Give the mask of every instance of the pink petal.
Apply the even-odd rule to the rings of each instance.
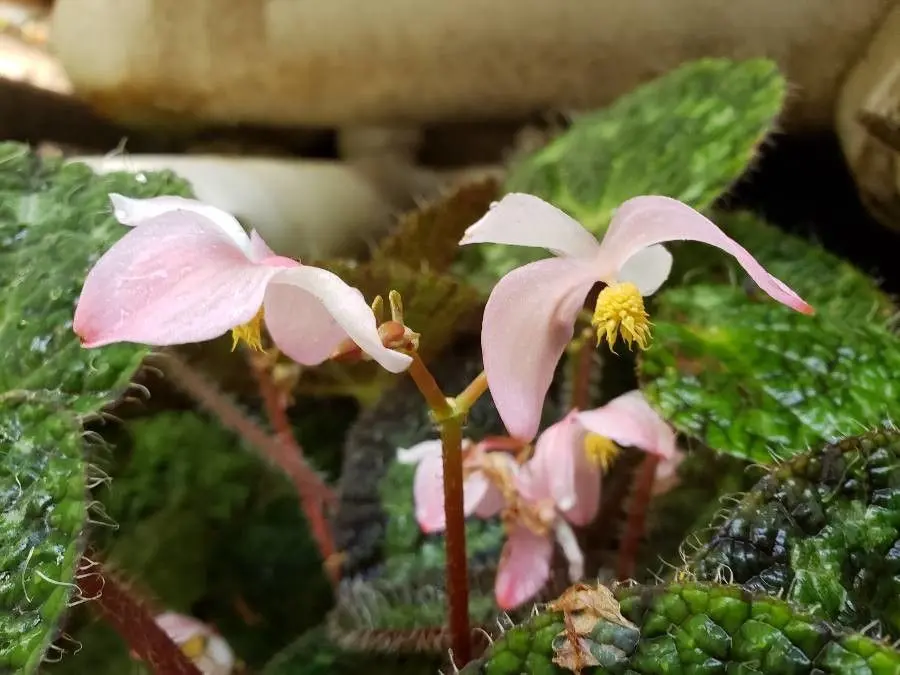
[[[533,195],[512,192],[493,205],[481,219],[467,229],[459,245],[478,243],[494,243],[545,248],[557,255],[587,258],[597,255],[600,247],[595,237],[576,221],[559,209]]]
[[[179,645],[183,644],[196,635],[201,635],[208,636],[214,634],[209,626],[192,617],[174,612],[165,612],[158,615],[154,618],[155,623],[161,628],[172,641]]]
[[[577,413],[573,411],[562,420],[545,430],[538,439],[533,457],[522,470],[524,480],[520,480],[520,493],[531,502],[550,497],[555,502],[556,506],[571,523],[580,526],[590,523],[595,517],[599,508],[601,478],[599,468],[588,459],[584,447],[585,432],[578,421]]]
[[[690,207],[672,198],[661,196],[640,196],[626,201],[616,210],[607,233],[602,243],[601,257],[609,265],[619,269],[634,255],[646,247],[668,241],[689,240],[701,242],[718,248],[733,256],[763,291],[777,301],[803,313],[811,314],[815,311],[791,289],[764,269],[747,250],[728,237],[711,221]]]
[[[417,522],[424,533],[431,533],[442,531],[446,526],[444,503],[443,474],[442,456],[440,451],[441,441],[432,441],[437,444],[438,451],[430,453],[419,462],[414,479],[413,492]],[[497,503],[498,492],[481,472],[473,472],[465,480],[463,485],[464,499],[464,512],[467,517],[480,510],[489,511],[489,507]],[[498,512],[503,505],[502,500],[493,512],[479,513],[480,517],[490,517]]]
[[[672,456],[664,459],[658,463],[651,495],[656,496],[663,494],[667,492],[678,485],[679,479],[677,472],[679,466],[686,456],[683,452],[676,450]]]
[[[482,342],[484,367],[494,403],[510,434],[526,442],[534,438],[539,426],[542,406],[557,364],[566,346],[573,337],[575,319],[596,279],[594,265],[569,258],[552,258],[534,262],[514,270],[502,278],[494,288],[488,300],[483,317]]]
[[[255,229],[251,231],[249,239],[249,255],[252,261],[258,262],[271,257],[278,257],[267,244],[259,233]]]
[[[676,437],[671,427],[653,409],[639,390],[634,390],[612,400],[604,406],[593,410],[578,413],[578,421],[588,430],[611,439],[619,445],[627,447],[635,447],[650,453],[666,458],[672,457],[676,450]]]
[[[164,196],[145,199],[132,199],[116,193],[110,193],[109,197],[113,207],[113,214],[120,223],[127,226],[136,226],[141,225],[162,214],[178,211],[197,214],[217,225],[246,253],[250,253],[250,240],[240,223],[231,215],[220,209],[198,201],[177,196]],[[172,220],[173,225],[179,221]]]
[[[404,371],[411,361],[411,357],[385,347],[378,332],[375,316],[360,292],[344,282],[336,275],[326,270],[310,266],[299,265],[291,269],[286,269],[272,279],[265,297],[266,325],[274,341],[287,356],[304,365],[317,365],[328,359],[341,342],[349,336],[358,346],[387,370],[396,373]]]
[[[539,593],[549,578],[553,551],[553,541],[547,537],[543,537],[522,526],[516,526],[509,535],[502,551],[495,583],[495,594],[498,605],[504,611],[515,609]]]
[[[85,347],[96,347],[115,342],[132,342],[161,346],[203,341],[217,337],[252,318],[262,303],[267,283],[279,269],[253,264],[219,226],[194,212],[171,211],[158,216],[129,232],[105,253],[88,274],[75,313],[73,328]]]

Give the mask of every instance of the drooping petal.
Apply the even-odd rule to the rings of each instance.
[[[554,528],[555,537],[565,557],[568,564],[568,573],[570,582],[575,583],[581,580],[584,575],[584,558],[576,536],[574,532],[568,524],[563,519],[557,519]]]
[[[554,544],[550,538],[541,536],[522,526],[516,526],[510,533],[502,551],[495,583],[495,594],[498,605],[504,611],[515,609],[539,593],[549,578]]]
[[[655,244],[639,251],[626,260],[619,270],[617,279],[621,282],[632,282],[637,286],[642,296],[649,296],[656,292],[668,278],[673,264],[673,257],[666,248],[659,244]]]
[[[635,447],[650,453],[666,458],[672,457],[676,450],[676,439],[674,431],[653,409],[639,390],[633,390],[612,400],[604,406],[593,410],[578,413],[578,420],[587,430],[609,438],[619,445],[629,447]]]
[[[278,272],[277,268],[253,264],[219,226],[195,212],[171,211],[156,217],[129,232],[106,252],[88,274],[75,313],[73,328],[85,347],[96,347],[115,342],[134,342],[157,346],[174,345],[208,340],[250,320],[261,306],[268,281]]]
[[[412,360],[409,356],[385,347],[378,332],[376,320],[372,310],[358,290],[348,285],[333,273],[316,267],[300,265],[283,271],[272,279],[265,296],[266,325],[274,341],[287,356],[304,365],[317,365],[326,360],[348,335],[358,346],[387,370],[396,373],[404,371]]]
[[[437,452],[431,452],[422,458],[417,467],[414,479],[413,491],[416,519],[423,532],[430,533],[442,531],[446,526],[444,503],[443,470],[440,440],[430,441],[437,444]],[[467,517],[475,513],[482,517],[490,517],[496,514],[503,505],[501,496],[498,506],[498,492],[482,473],[474,471],[463,481],[464,513]]]
[[[628,260],[639,251],[651,245],[669,241],[686,240],[698,241],[718,248],[733,256],[764,292],[777,301],[803,313],[810,314],[815,311],[789,287],[766,271],[747,250],[726,235],[711,221],[690,207],[672,198],[661,196],[643,196],[633,198],[623,203],[616,211],[601,246],[601,258],[612,275],[622,268]]]
[[[679,484],[679,477],[677,471],[679,466],[686,456],[682,451],[676,450],[673,455],[660,461],[657,466],[653,487],[651,492],[651,496],[657,496],[665,493]]]
[[[478,221],[468,228],[459,244],[464,245],[478,243],[494,243],[545,248],[557,255],[573,257],[590,258],[598,254],[599,248],[596,238],[581,225],[558,208],[533,195],[520,193],[511,193],[492,205],[489,211]]]
[[[527,500],[534,501],[551,498],[568,521],[580,527],[591,522],[599,509],[601,477],[599,468],[588,459],[584,446],[585,430],[578,421],[577,412],[572,411],[562,420],[548,428],[538,437],[533,458],[523,467],[519,483],[520,491]]]
[[[491,394],[499,414],[511,435],[527,442],[534,438],[539,425],[542,406],[557,364],[566,346],[573,336],[575,319],[596,279],[593,264],[569,258],[552,258],[535,262],[514,270],[502,278],[494,288],[484,310],[482,334],[483,361]]]
[[[233,216],[222,210],[196,200],[175,196],[165,196],[143,199],[129,198],[117,193],[110,193],[109,197],[113,207],[113,215],[122,224],[128,226],[142,225],[159,215],[171,212],[185,212],[198,214],[211,221],[221,228],[246,254],[250,254],[250,239],[241,225]],[[181,220],[170,220],[171,224],[178,225]]]

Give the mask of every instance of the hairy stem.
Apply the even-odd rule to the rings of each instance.
[[[590,402],[590,381],[593,362],[594,347],[593,342],[593,331],[589,328],[585,328],[573,344],[574,357],[571,361],[573,370],[572,377],[572,385],[570,408],[581,410],[586,410]]]
[[[629,507],[625,530],[620,546],[616,572],[618,580],[623,581],[633,578],[636,565],[636,561],[645,529],[646,514],[651,497],[657,469],[660,459],[656,454],[647,454],[638,470]]]
[[[296,439],[287,414],[286,401],[273,380],[269,369],[251,356],[248,360],[257,383],[267,416],[278,441],[294,455],[302,461],[304,454],[301,446]],[[325,570],[334,586],[340,581],[340,564],[335,564],[336,549],[325,509],[326,503],[306,490],[298,490],[302,508],[311,528],[312,533],[322,558],[326,562]]]
[[[464,509],[463,502],[462,430],[459,418],[450,418],[441,424],[441,435],[443,450],[443,479],[446,528],[445,538],[446,548],[446,581],[449,610],[449,622],[455,663],[466,664],[471,660],[471,643],[468,602],[469,593]]]
[[[145,663],[158,675],[203,675],[198,667],[183,653],[179,647],[157,624],[153,613],[142,600],[134,596],[125,585],[119,581],[99,564],[95,553],[87,551],[76,579],[80,594],[92,602],[93,606],[116,631],[126,643],[135,656]]]
[[[302,507],[309,522],[323,560],[328,563],[335,551],[330,528],[324,517],[322,505],[333,505],[336,501],[335,494],[312,468],[303,456],[280,438],[275,438],[248,416],[212,383],[188,363],[169,351],[162,364],[169,379],[193,398],[203,408],[217,417],[223,426],[235,432],[273,464],[285,473],[294,485]],[[325,565],[330,578],[334,578],[336,565]]]

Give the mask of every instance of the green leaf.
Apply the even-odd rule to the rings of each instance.
[[[73,581],[83,547],[82,534],[86,526],[88,502],[86,483],[86,467],[79,422],[55,396],[9,391],[0,400],[0,533],[0,660],[0,672],[34,673],[40,665],[73,596]]]
[[[129,344],[109,346],[99,350],[83,350],[72,330],[72,316],[85,276],[98,257],[128,230],[113,218],[107,194],[113,191],[137,198],[166,194],[187,194],[187,185],[171,173],[113,174],[98,176],[83,164],[64,165],[58,160],[43,160],[19,144],[0,144],[0,283],[4,299],[0,319],[0,391],[15,389],[58,389],[73,395],[72,408],[87,412],[112,399],[126,387],[147,351],[144,347]]]
[[[74,592],[73,577],[78,566],[89,501],[80,415],[95,412],[125,391],[147,350],[140,346],[122,345],[97,351],[83,350],[72,330],[73,311],[88,269],[127,229],[113,219],[107,194],[112,191],[135,197],[187,193],[187,185],[170,174],[111,174],[100,177],[83,165],[42,158],[22,145],[0,143],[0,287],[4,299],[0,321],[0,375],[2,474],[0,485],[3,515],[0,548],[5,576],[0,576],[0,671],[34,672],[40,665]]]
[[[895,375],[900,369],[900,340],[876,322],[845,321],[824,311],[812,317],[795,312],[765,297],[761,299],[735,286],[697,285],[670,290],[659,296],[654,314],[654,342],[639,362],[641,388],[663,416],[683,432],[720,451],[766,464],[773,460],[772,449],[796,451],[813,444],[834,440],[864,425],[878,425],[900,416],[900,388]]]
[[[787,84],[774,63],[763,58],[737,62],[723,59],[704,59],[687,64],[624,95],[607,108],[577,117],[571,127],[548,145],[514,163],[502,191],[533,193],[561,208],[598,236],[604,234],[614,209],[630,197],[651,194],[671,196],[703,211],[747,169],[784,103]],[[461,266],[470,278],[485,285],[517,266],[544,256],[538,249],[480,244],[463,254]]]
[[[487,179],[461,186],[444,196],[404,215],[390,235],[381,241],[373,253],[372,260],[399,262],[416,269],[427,269],[437,272],[445,272],[458,255],[458,243],[466,229],[483,215],[497,197],[499,188],[495,180]]]

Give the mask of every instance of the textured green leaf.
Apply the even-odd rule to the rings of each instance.
[[[639,371],[642,391],[678,429],[717,450],[764,463],[772,461],[771,448],[798,450],[836,439],[864,425],[879,425],[900,413],[893,370],[900,365],[900,342],[888,327],[896,309],[869,277],[844,261],[799,238],[787,235],[747,213],[717,217],[725,230],[750,250],[763,264],[808,300],[817,310],[815,317],[803,316],[773,301],[749,281],[741,286],[726,283],[746,276],[732,259],[713,249],[697,244],[684,244],[674,253],[679,266],[672,280],[690,285],[662,292],[652,300],[653,344],[640,358]]]
[[[437,272],[445,272],[457,257],[458,243],[467,227],[480,218],[488,209],[497,196],[499,188],[496,181],[487,179],[458,187],[448,194],[422,206],[414,211],[404,215],[390,235],[381,241],[373,253],[372,260],[378,260],[399,262],[416,269],[427,269]]]
[[[99,256],[128,230],[113,218],[107,194],[114,191],[138,198],[166,194],[187,194],[187,185],[170,173],[133,174],[119,173],[96,177],[86,165],[39,159],[24,146],[4,143],[0,147],[0,284],[3,288],[3,304],[0,325],[0,343],[3,347],[0,363],[0,391],[14,389],[59,389],[74,396],[72,406],[81,411],[91,411],[124,390],[147,350],[135,345],[117,345],[90,351],[82,349],[72,330],[73,310],[87,272]]]
[[[704,59],[687,64],[624,95],[607,108],[577,117],[571,127],[548,145],[514,163],[502,191],[537,194],[567,212],[598,236],[604,232],[614,209],[624,201],[637,195],[658,194],[673,197],[703,211],[745,171],[780,111],[785,98],[786,84],[773,61],[758,59],[737,62],[721,59]],[[487,285],[511,268],[542,257],[540,250],[515,247],[480,245],[464,252],[461,266],[469,277]]]
[[[866,630],[869,634],[900,637],[900,439],[900,433],[892,430],[878,430],[804,453],[776,467],[753,487],[711,530],[700,548],[688,562],[688,571],[703,580],[713,580],[724,571],[734,582],[749,590],[783,597],[855,630]]]
[[[583,675],[626,673],[633,675],[662,675],[680,673],[696,675],[744,674],[773,675],[853,675],[857,673],[896,675],[900,670],[900,654],[894,647],[861,634],[846,631],[791,603],[764,595],[753,595],[736,586],[695,583],[624,587],[615,590],[623,616],[634,625],[628,626],[607,616],[599,617],[577,644],[583,655],[603,664],[582,668]],[[568,644],[563,613],[541,613],[499,635],[484,656],[461,669],[461,675],[563,675],[573,671],[552,662]],[[591,614],[584,611],[581,618],[591,618]]]
[[[82,533],[86,525],[88,503],[85,462],[79,422],[56,398],[49,395],[11,392],[0,398],[0,521],[0,666],[0,673],[32,673],[37,670],[73,595],[72,583],[83,547]]]
[[[83,350],[72,330],[72,314],[87,271],[101,253],[128,230],[113,219],[107,195],[113,191],[140,198],[166,193],[187,193],[186,185],[170,174],[112,174],[98,178],[84,165],[63,165],[60,160],[42,159],[23,145],[0,143],[0,284],[4,299],[0,323],[0,390],[3,402],[0,445],[3,460],[0,487],[3,514],[0,555],[4,557],[0,585],[0,672],[34,672],[42,661],[74,592],[73,578],[78,564],[88,503],[86,465],[79,414],[95,412],[124,391],[147,351],[143,347],[126,345],[95,351]]]
[[[641,388],[664,416],[681,431],[712,448],[762,463],[772,462],[772,450],[783,453],[834,440],[863,425],[878,425],[900,416],[900,386],[895,375],[900,371],[900,342],[895,335],[876,323],[857,322],[848,324],[824,311],[813,317],[796,313],[766,298],[760,299],[735,286],[696,285],[670,290],[660,296],[654,314],[654,343],[640,360]]]

